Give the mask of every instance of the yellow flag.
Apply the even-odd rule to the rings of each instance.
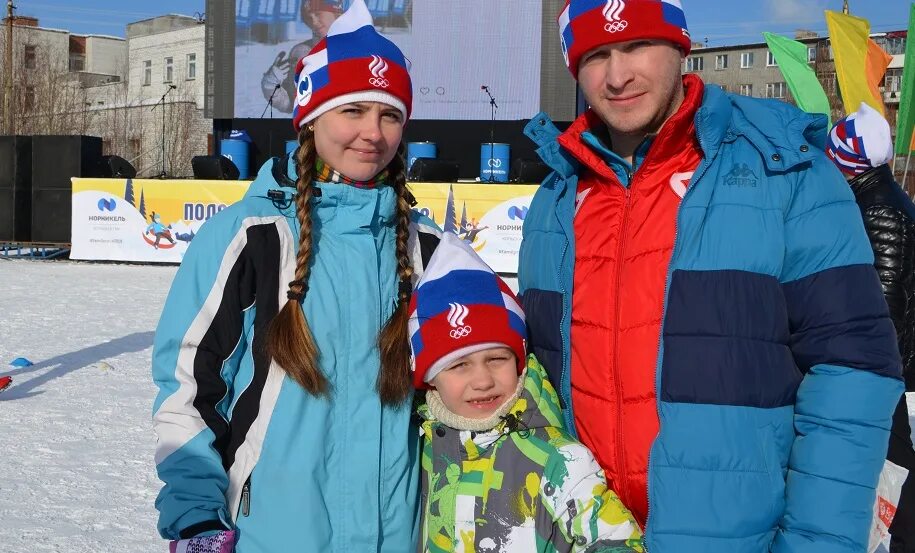
[[[869,79],[868,69],[869,37],[870,25],[866,19],[827,10],[825,14],[836,67],[836,72],[846,113],[853,113],[863,101],[883,114],[883,99],[874,94]]]

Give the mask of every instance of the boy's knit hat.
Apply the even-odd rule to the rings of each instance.
[[[848,176],[855,176],[887,163],[893,158],[891,131],[888,122],[877,110],[862,102],[858,111],[850,114],[836,123],[830,131],[826,146],[826,154],[842,172]]]
[[[295,77],[297,92],[293,115],[294,126],[297,131],[304,125],[330,110],[345,104],[357,102],[381,102],[399,109],[405,122],[412,110],[412,85],[409,73],[409,64],[401,50],[392,42],[377,32],[373,25],[372,18],[364,0],[354,0],[349,9],[331,25],[327,36],[314,46],[310,53],[297,63]]]
[[[445,232],[411,298],[409,327],[410,341],[413,357],[414,384],[417,389],[428,388],[428,383],[452,362],[462,357],[479,351],[496,347],[508,347],[515,353],[519,375],[526,364],[525,345],[526,331],[524,314],[515,295],[503,280],[484,263],[470,245],[453,233]]]
[[[681,48],[686,56],[691,50],[691,40],[680,0],[568,0],[558,19],[562,49],[566,63],[573,76],[577,79],[579,63],[583,54],[602,45],[641,39],[658,39],[670,41]]]

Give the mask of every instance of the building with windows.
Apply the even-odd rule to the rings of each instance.
[[[694,44],[690,56],[685,57],[683,71],[699,74],[704,82],[718,85],[728,91],[748,96],[780,99],[794,104],[793,99],[775,58],[765,42],[728,46],[706,47],[701,43]],[[833,120],[845,115],[837,83],[834,59],[829,39],[808,31],[798,31],[794,38],[807,46],[808,62],[816,73],[830,100]],[[894,129],[899,106],[900,86],[905,57],[906,31],[871,34],[872,39],[893,57],[885,76],[882,91],[887,110],[887,118]]]

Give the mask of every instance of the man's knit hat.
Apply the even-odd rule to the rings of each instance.
[[[580,59],[586,52],[603,45],[641,39],[659,39],[669,41],[680,47],[686,56],[691,50],[691,41],[680,0],[568,0],[558,19],[562,49],[566,63],[573,76],[577,79]]]
[[[410,341],[413,357],[414,384],[417,389],[427,388],[430,381],[451,363],[464,356],[487,349],[498,347],[509,347],[515,353],[519,375],[526,364],[525,345],[526,331],[524,314],[515,295],[507,285],[476,253],[470,245],[453,233],[445,231],[411,298],[409,327]]]
[[[888,122],[877,110],[862,102],[858,111],[850,114],[836,123],[830,131],[826,146],[826,154],[846,176],[855,176],[887,163],[893,158],[891,131]]]
[[[326,37],[316,44],[309,54],[297,63],[296,72],[297,95],[293,115],[294,126],[297,132],[304,124],[341,105],[357,102],[381,102],[399,109],[405,122],[412,110],[412,85],[409,73],[409,64],[401,50],[392,42],[377,32],[373,25],[372,18],[364,0],[354,0],[348,10],[332,24]]]

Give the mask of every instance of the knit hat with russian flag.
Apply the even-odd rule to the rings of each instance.
[[[515,295],[507,285],[476,253],[469,244],[453,233],[445,232],[414,291],[410,304],[409,334],[413,358],[414,386],[419,389],[428,388],[428,383],[440,372],[461,357],[490,348],[507,347],[515,353],[519,375],[526,365],[525,345],[526,331],[524,314]]]
[[[561,12],[558,21],[562,48],[566,63],[573,76],[577,79],[580,59],[585,53],[602,45],[642,39],[657,39],[669,41],[680,47],[686,56],[691,50],[691,41],[680,0],[567,0],[566,6]]]
[[[836,123],[829,133],[825,150],[827,155],[842,172],[849,176],[855,176],[887,163],[892,159],[893,155],[891,132],[889,124],[879,112],[862,101],[858,111],[850,114]]]
[[[297,95],[293,115],[295,130],[330,110],[345,104],[357,102],[381,102],[397,108],[406,120],[412,111],[412,88],[408,62],[399,48],[392,42],[377,32],[373,25],[372,18],[364,0],[354,0],[348,10],[331,25],[327,36],[314,46],[310,53],[298,62],[296,68]]]

